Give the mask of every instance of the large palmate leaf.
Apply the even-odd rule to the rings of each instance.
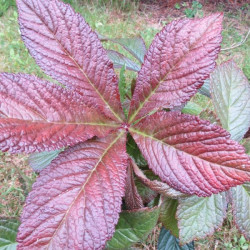
[[[199,196],[206,196],[226,190],[233,186],[238,185],[250,180],[250,160],[243,147],[236,142],[229,139],[230,134],[223,129],[206,121],[201,120],[197,117],[176,112],[170,112],[160,111],[140,121],[134,128],[130,128],[131,133],[148,163],[150,168],[164,181],[173,188],[188,194],[195,194]]]
[[[134,121],[142,117],[151,111],[161,108],[170,108],[174,106],[178,106],[187,101],[196,93],[215,66],[215,60],[220,49],[222,22],[222,14],[218,13],[201,19],[182,19],[171,23],[165,26],[161,32],[156,36],[149,49],[146,55],[144,63],[139,73],[135,90],[131,104],[130,115],[130,122]]]
[[[232,204],[234,220],[236,225],[240,231],[245,237],[246,239],[250,240],[250,183],[246,183],[246,184],[232,188],[230,189],[230,193],[232,197]]]
[[[71,7],[57,0],[50,0],[46,1],[36,0],[17,0],[19,15],[19,24],[23,40],[30,53],[35,59],[38,65],[49,75],[60,82],[70,87],[74,87],[79,92],[84,95],[84,101],[88,104],[96,106],[107,115],[115,120],[119,120],[123,117],[121,108],[117,80],[112,64],[109,60],[106,52],[102,46],[98,37],[91,29],[81,15],[75,13]]]
[[[20,224],[18,220],[14,219],[0,218],[0,250],[15,250],[17,245],[16,238],[18,228],[19,224]]]
[[[188,243],[193,240],[197,240],[205,237],[211,234],[222,225],[223,221],[226,216],[227,202],[226,193],[220,193],[207,198],[194,196],[186,198],[179,199],[179,203],[176,214],[178,222],[180,241],[183,244]]]
[[[160,208],[158,207],[154,207],[152,208],[144,208],[132,211],[124,211],[120,214],[120,218],[118,223],[113,237],[107,244],[107,249],[126,249],[133,244],[141,240],[148,235],[155,226],[157,222],[159,216]]]
[[[211,75],[211,90],[213,103],[217,114],[220,120],[222,125],[226,130],[230,132],[231,138],[237,141],[241,140],[247,131],[250,126],[250,86],[247,79],[242,72],[233,61],[229,61],[218,66],[215,71]]]
[[[122,131],[117,135],[111,135],[102,139],[91,140],[66,150],[45,169],[41,172],[28,197],[21,217],[22,223],[20,227],[17,240],[19,243],[19,249],[100,249],[104,246],[106,241],[112,237],[119,215],[121,208],[121,203],[125,185],[127,162],[127,156],[125,150],[125,145],[126,137]]]
[[[67,146],[71,146],[90,138],[94,136],[104,136],[117,126],[107,118],[102,115],[96,110],[92,108],[88,108],[84,103],[81,96],[57,85],[42,80],[34,76],[19,74],[16,75],[4,73],[0,75],[0,148],[2,151],[21,152],[48,151],[58,149]]]
[[[163,227],[162,228],[159,236],[158,245],[157,249],[160,250],[194,250],[194,242],[192,242],[188,244],[181,246],[180,245],[179,239],[174,236],[167,230]]]

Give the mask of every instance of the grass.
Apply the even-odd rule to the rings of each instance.
[[[148,47],[156,33],[168,22],[183,14],[181,10],[172,9],[162,13],[157,13],[158,9],[151,6],[141,5],[146,11],[138,12],[139,6],[138,1],[133,1],[131,5],[127,0],[120,1],[116,0],[88,0],[86,5],[79,4],[74,0],[64,0],[71,4],[77,11],[81,13],[92,28],[101,34],[110,37],[119,37],[142,36]],[[0,216],[16,217],[20,215],[24,203],[25,197],[31,187],[31,183],[35,180],[35,176],[27,165],[26,160],[26,156],[20,155],[16,156],[12,156],[8,154],[0,154]],[[39,77],[49,79],[35,63],[34,59],[30,56],[21,39],[17,21],[17,11],[13,6],[0,17],[0,72],[21,72],[38,75]],[[219,63],[233,58],[242,69],[246,76],[250,79],[250,58],[249,53],[250,43],[250,39],[240,46],[234,49],[229,49],[233,44],[241,42],[248,31],[249,23],[248,11],[244,9],[239,9],[235,10],[226,10],[224,23],[222,48],[227,49],[221,52],[217,62]],[[196,249],[240,249],[248,243],[243,244],[244,240],[237,230],[233,222],[230,210],[228,216],[221,230],[203,240],[196,242]],[[135,247],[142,249],[156,249],[159,228],[155,228],[153,232],[146,241]],[[211,102],[204,96],[198,94],[192,99],[204,109],[212,107]],[[132,59],[129,54],[117,45],[108,42],[104,44],[105,48],[114,49],[124,54]],[[210,6],[205,6],[203,9],[205,15],[212,11],[225,11],[225,6],[221,5],[215,9]],[[137,74],[128,72],[126,76],[127,81],[131,81]]]

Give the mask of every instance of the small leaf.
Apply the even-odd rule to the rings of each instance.
[[[46,151],[38,153],[31,154],[28,159],[28,162],[30,166],[34,171],[39,172],[41,171],[51,163],[51,161],[55,159],[64,149],[59,149],[61,150],[50,151]]]
[[[247,240],[250,240],[250,189],[250,183],[245,183],[244,185],[238,186],[230,189],[230,193],[232,197],[232,205],[234,220],[236,225],[240,232],[244,235]]]
[[[147,237],[147,236],[155,226],[157,222],[159,215],[160,209],[158,206],[153,208],[144,208],[132,211],[124,211],[120,214],[120,218],[117,225],[113,238],[107,243],[107,249],[126,249],[134,243],[142,240]]]
[[[125,149],[126,137],[124,131],[118,134],[113,134],[101,139],[94,139],[77,145],[66,150],[62,153],[46,168],[41,172],[26,200],[26,204],[24,207],[21,218],[22,223],[19,229],[17,240],[19,244],[19,249],[66,249],[83,249],[102,249],[105,245],[106,241],[112,237],[115,229],[115,225],[118,221],[123,195],[124,197],[127,162],[127,155]]]
[[[194,250],[194,242],[192,242],[188,244],[181,246],[180,247],[179,240],[179,239],[172,235],[169,230],[166,230],[163,226],[162,228],[159,237],[158,241],[158,245],[157,249],[160,250]]]
[[[207,121],[200,120],[197,116],[188,115],[177,112],[168,112],[162,111],[149,116],[142,120],[133,127],[128,128],[130,132],[148,163],[149,166],[153,171],[158,176],[171,187],[181,192],[188,194],[195,194],[199,196],[209,196],[213,193],[216,193],[227,190],[231,187],[242,184],[247,181],[250,181],[250,161],[249,156],[245,154],[245,150],[243,146],[230,139],[230,134],[219,126],[211,124]]]
[[[94,136],[103,137],[119,126],[95,109],[87,107],[83,100],[82,96],[58,85],[40,79],[31,75],[2,73],[0,76],[0,149],[3,151],[8,151],[13,153],[24,152],[28,153],[55,150],[82,142]]]
[[[120,45],[131,54],[141,63],[145,62],[144,61],[144,57],[147,51],[146,46],[144,40],[140,37],[122,38],[109,38],[102,36],[101,37],[99,36],[100,37],[102,41],[110,41],[116,43]]]
[[[129,164],[127,172],[126,186],[125,191],[125,197],[124,197],[127,210],[132,210],[142,208],[144,207],[143,204],[142,198],[140,196],[137,190],[137,188],[134,181],[133,168],[132,168],[130,160],[129,159]]]
[[[199,115],[202,111],[202,107],[201,107],[197,104],[193,102],[189,101],[184,107],[181,111],[183,113],[195,115]]]
[[[114,66],[114,68],[121,68],[125,65],[127,70],[129,70],[137,72],[140,70],[140,66],[128,58],[126,57],[122,54],[113,50],[107,50],[108,56],[109,58],[112,62]]]
[[[172,22],[164,27],[161,32],[156,35],[145,57],[145,61],[138,75],[136,87],[133,96],[129,113],[129,122],[133,122],[138,120],[153,111],[164,108],[172,108],[188,101],[199,89],[215,67],[215,60],[220,50],[222,23],[223,16],[220,12],[201,19],[183,19]]]
[[[104,113],[113,120],[122,121],[123,117],[118,88],[118,80],[111,63],[96,33],[92,31],[81,15],[74,12],[71,6],[57,0],[50,1],[32,0],[17,0],[19,16],[19,22],[22,38],[31,55],[33,56],[39,66],[43,69],[45,73],[61,83],[76,90],[85,97],[83,99],[88,106],[93,106]]]
[[[227,202],[226,193],[220,193],[207,198],[194,196],[186,198],[179,199],[179,203],[176,214],[178,222],[180,240],[181,244],[185,244],[190,242],[193,240],[198,240],[213,234],[215,230],[222,226],[223,221],[226,216]]]
[[[176,214],[178,203],[178,199],[164,198],[162,204],[161,203],[160,219],[159,219],[160,221],[166,229],[167,229],[171,232],[172,236],[173,234],[177,239],[179,236],[178,222],[176,218]]]
[[[0,250],[15,250],[17,246],[16,237],[19,225],[20,225],[20,222],[18,220],[14,219],[0,218]]]
[[[240,141],[243,137],[247,131],[250,126],[250,86],[247,79],[242,72],[233,61],[229,61],[220,65],[219,65],[211,75],[211,90],[213,103],[217,114],[221,122],[223,128],[227,130],[230,133],[233,140]]]

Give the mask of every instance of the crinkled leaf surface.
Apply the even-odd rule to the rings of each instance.
[[[180,247],[179,240],[179,239],[172,235],[169,230],[168,230],[163,227],[162,228],[159,236],[157,249],[160,250],[194,250],[194,242],[192,242],[188,244],[181,246]]]
[[[49,165],[51,162],[53,160],[64,150],[62,149],[58,150],[52,151],[46,151],[38,153],[31,154],[28,159],[28,162],[31,167],[34,171],[39,172]]]
[[[141,197],[138,192],[137,188],[134,181],[133,168],[131,165],[130,159],[129,161],[129,165],[127,170],[126,187],[124,201],[125,199],[126,209],[128,210],[132,210],[141,208],[145,207],[143,205],[143,201]]]
[[[128,58],[126,57],[122,54],[116,51],[112,50],[107,50],[108,56],[111,61],[112,61],[115,68],[120,68],[124,66],[124,64],[127,70],[131,70],[137,72],[140,70],[140,66]]]
[[[178,238],[179,236],[179,231],[176,217],[176,213],[178,204],[178,200],[164,197],[163,201],[161,205],[160,216],[160,221],[166,229],[170,230],[171,234],[176,237]]]
[[[0,75],[0,149],[3,151],[9,151],[15,153],[20,152],[24,152],[28,153],[38,151],[48,151],[58,149],[67,146],[71,146],[95,136],[104,136],[119,125],[115,125],[110,119],[102,115],[96,110],[92,108],[88,108],[84,103],[81,96],[57,85],[40,79],[34,76],[21,74],[10,74],[4,73]]]
[[[205,237],[214,233],[214,231],[222,225],[223,221],[226,216],[227,202],[226,193],[220,193],[207,198],[194,196],[186,198],[179,199],[179,203],[176,214],[178,222],[179,233],[180,239],[181,244],[186,244],[193,240],[197,240]]]
[[[130,115],[130,122],[134,121],[144,116],[151,111],[161,108],[171,108],[174,106],[178,106],[187,101],[196,93],[215,66],[215,60],[220,49],[222,24],[222,14],[217,13],[201,19],[183,19],[172,22],[164,27],[162,31],[155,37],[145,57],[144,63],[139,73],[135,90],[131,104]]]
[[[155,226],[157,222],[159,215],[160,209],[158,206],[153,208],[144,208],[132,211],[123,211],[120,216],[113,238],[107,243],[107,249],[126,249],[133,244],[141,240],[148,235]]]
[[[152,180],[148,179],[146,175],[144,175],[143,171],[136,165],[134,161],[131,161],[134,171],[136,175],[141,181],[143,184],[147,186],[152,190],[163,195],[163,196],[172,197],[182,197],[187,195],[185,194],[184,194],[174,189],[165,183],[162,182],[157,180]]]
[[[248,240],[250,240],[250,183],[246,183],[246,184],[229,189],[232,197],[232,204],[234,220],[237,226],[240,231],[245,237]]]
[[[240,68],[239,69],[233,61],[229,61],[220,65],[219,65],[211,75],[211,90],[213,103],[216,112],[221,122],[223,128],[230,132],[232,140],[240,141],[243,137],[247,131],[250,126],[250,86],[247,79],[244,75]]]
[[[14,219],[0,218],[0,250],[15,250],[17,245],[16,238],[18,228],[20,223],[18,220]]]
[[[75,13],[73,9],[69,5],[57,0],[39,1],[41,0],[17,0],[19,16],[19,24],[23,40],[30,53],[35,59],[38,65],[49,75],[66,86],[73,87],[84,96],[84,101],[88,104],[96,107],[113,119],[121,121],[122,111],[119,100],[118,81],[111,62],[108,58],[107,54],[96,34],[91,29],[80,14]]]
[[[21,217],[22,223],[19,229],[18,235],[19,249],[39,249],[43,248],[50,249],[102,249],[108,239],[112,237],[118,219],[121,206],[122,197],[124,193],[127,163],[127,157],[125,149],[126,137],[122,131],[118,134],[111,135],[102,139],[91,140],[66,150],[45,169],[41,172],[28,197]]]
[[[132,128],[129,129],[131,133],[148,163],[150,168],[164,181],[173,188],[188,194],[195,194],[199,196],[209,196],[213,193],[217,193],[228,189],[233,186],[238,185],[250,180],[250,160],[243,147],[236,142],[229,139],[229,133],[223,129],[206,121],[201,120],[197,117],[176,112],[168,112],[162,111],[149,116],[142,120]]]

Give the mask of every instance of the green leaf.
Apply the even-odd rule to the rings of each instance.
[[[226,193],[221,193],[207,197],[200,197],[194,196],[186,198],[179,199],[179,203],[176,214],[178,222],[180,240],[181,244],[185,244],[195,239],[196,240],[201,239],[209,235],[212,235],[216,229],[217,229],[221,226],[226,215],[227,204]]]
[[[245,183],[244,185],[238,186],[231,188],[229,192],[231,193],[232,199],[232,205],[234,220],[240,232],[244,235],[247,240],[250,240],[250,183]]]
[[[110,41],[116,43],[120,45],[132,55],[141,63],[145,62],[144,61],[144,57],[147,51],[145,43],[142,37],[121,38],[108,38],[100,34],[98,34],[100,40],[103,41]]]
[[[248,138],[244,140],[243,145],[245,147],[246,151],[246,153],[250,155],[250,138]]]
[[[198,91],[199,93],[208,97],[211,98],[210,89],[210,79],[206,79],[204,82],[204,83],[200,89]]]
[[[41,171],[49,165],[52,161],[53,160],[64,150],[62,149],[58,150],[52,151],[46,151],[38,153],[34,153],[29,156],[28,161],[29,164],[34,171],[39,172]]]
[[[213,103],[217,114],[221,122],[223,128],[230,132],[232,140],[240,141],[249,128],[250,124],[250,86],[247,79],[244,75],[240,68],[239,69],[233,61],[229,61],[219,65],[211,75],[211,91]]]
[[[130,134],[128,134],[127,143],[127,152],[132,158],[138,166],[147,166],[147,162],[142,155],[137,145],[134,140]]]
[[[190,114],[194,115],[198,115],[202,112],[202,108],[197,104],[193,102],[189,101],[182,110],[182,113]]]
[[[20,224],[18,220],[14,219],[8,219],[0,218],[0,250],[15,250],[17,245],[16,238],[18,228]]]
[[[188,244],[181,246],[180,247],[179,240],[179,239],[172,235],[171,234],[169,230],[166,230],[163,226],[161,230],[159,237],[157,250],[194,250],[194,242],[192,242]]]
[[[144,208],[136,210],[130,211],[124,211],[120,214],[120,218],[116,227],[116,230],[113,237],[107,244],[107,249],[126,249],[133,244],[145,238],[151,231],[155,226],[159,217],[160,209],[158,206],[153,208]]]
[[[176,213],[178,204],[178,200],[177,199],[165,198],[164,199],[161,205],[160,216],[160,221],[166,229],[170,230],[171,234],[178,238],[179,236],[178,222],[176,218]]]
[[[122,54],[113,50],[107,50],[108,56],[111,61],[112,61],[115,68],[121,68],[125,65],[127,70],[129,70],[137,72],[140,70],[140,66],[128,58],[126,57]]]

